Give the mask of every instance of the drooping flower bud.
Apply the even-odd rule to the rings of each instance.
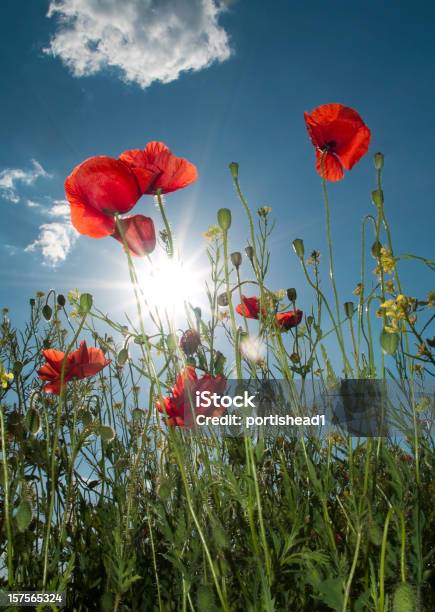
[[[229,165],[229,166],[233,179],[237,179],[238,178],[239,164],[236,162],[231,162]]]
[[[236,269],[238,269],[240,266],[242,262],[242,256],[240,252],[232,252],[230,256],[232,264],[233,264]]]
[[[374,156],[374,161],[375,167],[377,170],[381,170],[383,168],[384,162],[384,157],[383,153],[379,152],[376,152]]]
[[[379,258],[381,255],[382,244],[378,241],[375,241],[372,246],[371,248],[371,252],[374,258]]]
[[[184,353],[188,356],[194,354],[197,350],[201,342],[200,335],[196,330],[192,329],[187,329],[183,334],[180,340],[180,346]]]
[[[225,208],[220,208],[217,213],[217,217],[218,223],[222,231],[224,232],[228,231],[231,225],[232,215],[231,217],[231,212],[229,209]]]
[[[297,293],[295,288],[290,288],[288,289],[287,290],[287,296],[289,301],[291,302],[295,302],[297,298]]]
[[[304,256],[304,244],[302,239],[295,239],[292,244],[295,252],[298,257],[302,259]]]
[[[57,297],[57,304],[61,307],[65,306],[66,302],[65,296],[62,294],[58,294]]]
[[[51,318],[52,314],[52,308],[47,304],[46,303],[42,309],[43,318],[44,317],[48,322]]]

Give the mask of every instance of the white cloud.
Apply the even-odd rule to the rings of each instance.
[[[35,160],[31,160],[32,166],[30,169],[10,168],[6,168],[0,172],[0,196],[13,203],[18,203],[20,200],[20,196],[18,193],[17,188],[19,184],[30,186],[40,177],[47,177],[49,176],[40,163]]]
[[[214,61],[222,62],[230,56],[231,52],[227,33],[217,20],[224,9],[224,3],[218,0],[51,0],[47,17],[58,16],[59,27],[45,52],[61,59],[77,77],[94,74],[105,68],[113,67],[119,70],[124,81],[133,82],[144,88],[156,81],[167,83],[177,79],[181,72],[191,70],[196,71],[207,67]]]
[[[56,221],[42,224],[39,228],[39,234],[36,240],[29,244],[25,249],[26,252],[31,252],[40,251],[43,256],[45,265],[54,267],[65,260],[79,235],[71,224],[69,217],[69,204],[64,200],[55,200],[51,208],[46,211],[49,216],[56,218]]]

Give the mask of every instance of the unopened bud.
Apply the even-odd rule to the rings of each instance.
[[[353,302],[345,302],[344,305],[344,309],[345,313],[348,318],[352,318],[354,311],[354,306]]]
[[[232,252],[230,256],[232,264],[233,264],[236,269],[238,269],[240,266],[242,262],[242,256],[240,252]]]
[[[63,294],[58,294],[57,299],[57,304],[61,307],[65,306],[66,300]]]
[[[295,252],[298,257],[302,259],[304,256],[304,244],[302,239],[295,239],[292,244]]]
[[[48,321],[51,319],[52,313],[52,308],[47,304],[45,304],[42,310],[43,317]]]
[[[251,262],[253,261],[254,255],[254,250],[252,246],[248,245],[245,249],[245,251],[246,255]]]
[[[384,157],[383,153],[379,152],[376,152],[374,156],[374,161],[375,167],[377,170],[381,170],[383,168],[384,162]]]
[[[193,329],[189,329],[184,332],[180,340],[180,346],[184,353],[188,356],[194,354],[197,350],[201,342],[199,333]]]
[[[295,288],[290,288],[288,289],[287,290],[287,296],[289,301],[291,302],[295,302],[297,298],[297,293]]]
[[[222,307],[225,307],[229,305],[229,303],[227,293],[223,293],[219,295],[218,294],[217,301],[218,305]]]
[[[229,166],[233,179],[237,179],[238,178],[239,164],[236,162],[231,162],[229,165]]]
[[[32,308],[34,308],[36,303],[36,300],[33,298],[32,297],[29,301],[31,309]]]
[[[372,246],[371,248],[371,252],[374,258],[379,258],[381,254],[382,245],[379,241],[375,241]]]
[[[218,223],[222,231],[226,232],[230,228],[232,219],[231,216],[231,212],[229,209],[225,208],[220,208],[217,213],[217,217]]]

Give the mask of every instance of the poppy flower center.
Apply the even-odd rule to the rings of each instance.
[[[335,149],[336,145],[336,141],[332,140],[325,143],[323,149],[325,151],[332,151]]]

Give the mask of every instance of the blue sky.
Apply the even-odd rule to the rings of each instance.
[[[248,229],[232,187],[227,163],[239,161],[241,182],[252,208],[270,204],[277,225],[272,244],[272,288],[298,287],[305,310],[312,302],[290,245],[293,238],[303,237],[307,251],[316,248],[324,254],[323,269],[326,284],[326,246],[320,181],[314,170],[314,151],[306,135],[303,112],[325,102],[340,102],[358,110],[373,132],[370,152],[341,183],[330,185],[337,276],[343,302],[351,298],[359,273],[361,219],[373,210],[369,195],[374,186],[372,154],[381,149],[386,155],[384,186],[386,205],[397,251],[433,257],[435,172],[433,147],[435,130],[434,96],[435,6],[432,2],[306,2],[238,0],[223,10],[210,0],[181,0],[177,3],[118,0],[119,11],[114,0],[91,3],[87,0],[58,3],[62,11],[47,17],[50,3],[41,0],[23,5],[12,0],[3,0],[0,29],[2,86],[0,94],[0,193],[1,305],[10,306],[12,319],[19,324],[26,315],[29,298],[38,290],[75,288],[91,291],[103,309],[120,300],[118,282],[127,276],[121,245],[109,238],[99,241],[81,237],[75,241],[62,206],[64,179],[76,164],[94,154],[117,155],[126,149],[143,147],[150,140],[163,140],[173,151],[197,164],[200,178],[195,185],[167,197],[167,209],[175,232],[185,239],[180,245],[187,256],[205,249],[201,233],[216,220],[216,210],[223,205],[233,210],[232,250],[244,249]],[[410,295],[428,292],[428,271],[407,262],[402,268]],[[61,245],[51,258],[41,255],[41,235],[61,238]],[[152,200],[144,198],[134,211],[152,215],[161,228]],[[61,22],[74,4],[76,11],[70,23]],[[177,73],[178,67],[196,69]],[[91,41],[87,51],[83,41]]]

